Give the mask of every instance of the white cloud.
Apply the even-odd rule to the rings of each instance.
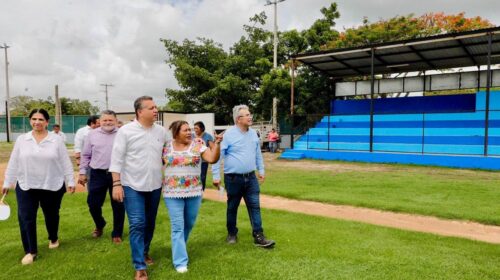
[[[179,40],[186,38],[206,37],[222,43],[226,50],[243,35],[242,27],[255,14],[265,10],[268,16],[267,28],[272,29],[273,15],[272,6],[264,6],[265,0],[120,0],[110,1],[88,0],[84,1],[56,0],[33,1],[23,0],[3,0],[0,12],[0,43],[9,43],[10,76],[11,96],[28,94],[40,99],[54,94],[54,84],[59,84],[61,96],[97,101],[100,106],[104,105],[101,83],[111,83],[116,85],[109,89],[111,108],[120,111],[131,111],[133,100],[138,96],[145,94],[152,95],[160,105],[165,102],[164,89],[177,87],[173,72],[164,62],[167,56],[159,38]],[[491,0],[476,1],[458,0],[451,1],[443,0],[424,0],[411,2],[391,0],[365,1],[354,0],[337,1],[341,15],[336,28],[349,27],[360,23],[364,15],[373,21],[383,18],[414,13],[418,15],[430,11],[443,11],[450,14],[465,11],[467,16],[478,15],[498,23],[500,2]],[[331,1],[321,0],[288,0],[278,5],[280,29],[305,29],[321,16],[319,8],[330,5]],[[0,75],[0,101],[4,102],[5,90],[4,70],[1,66]],[[2,54],[0,64],[4,63]]]

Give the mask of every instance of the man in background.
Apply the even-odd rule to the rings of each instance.
[[[77,165],[79,166],[80,164],[81,151],[82,151],[85,139],[87,136],[90,130],[99,127],[99,117],[94,115],[88,118],[87,122],[87,126],[78,129],[75,135],[74,142],[74,153]]]
[[[64,143],[66,143],[66,137],[64,133],[62,132],[59,124],[54,124],[52,127],[52,132],[50,132],[61,137]]]

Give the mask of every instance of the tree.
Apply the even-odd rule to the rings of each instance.
[[[221,45],[209,39],[199,38],[195,41],[185,40],[181,43],[167,39],[162,39],[169,57],[166,62],[175,69],[174,74],[181,89],[165,89],[169,102],[168,107],[178,111],[197,112],[203,112],[207,111],[214,112],[217,123],[228,123],[232,122],[231,110],[234,105],[241,104],[247,104],[254,110],[256,102],[255,96],[261,84],[262,75],[269,72],[272,67],[272,45],[269,39],[271,33],[254,26],[244,26],[248,36],[243,37],[230,48],[229,52],[224,51]],[[250,19],[256,24],[263,24],[266,15],[262,13]]]
[[[246,34],[230,48],[229,52],[225,52],[220,44],[208,39],[200,38],[195,41],[185,40],[181,43],[167,39],[162,39],[168,54],[167,64],[175,68],[174,74],[181,89],[165,89],[169,102],[166,107],[177,111],[198,112],[206,111],[215,112],[216,123],[229,123],[233,120],[230,113],[233,106],[239,104],[248,104],[258,119],[270,119],[273,97],[277,97],[280,101],[278,111],[283,112],[288,112],[290,104],[289,96],[290,90],[289,59],[294,54],[310,50],[318,50],[322,45],[338,36],[338,32],[333,29],[336,20],[339,16],[337,6],[334,2],[327,8],[321,9],[323,17],[315,21],[310,29],[302,31],[293,30],[280,33],[278,63],[286,66],[280,69],[272,70],[273,49],[272,32],[264,29],[267,18],[266,14],[262,12],[250,18],[250,24],[243,27]],[[318,84],[325,78],[318,75],[306,75],[307,79],[299,83],[307,87],[310,83]],[[326,95],[319,98],[309,98],[307,102],[322,100],[330,95]],[[311,71],[305,68],[303,72]]]
[[[62,97],[61,99],[60,97],[62,115],[94,115],[98,113],[99,112],[99,108],[97,106],[93,105],[87,100],[72,99],[70,98]]]
[[[48,96],[47,100],[41,99],[36,99],[36,100],[29,96],[18,96],[11,98],[10,108],[11,110],[11,116],[27,116],[34,109],[44,109],[51,115],[55,115],[55,108],[53,100]]]
[[[362,25],[358,27],[349,28],[339,34],[337,38],[326,43],[322,48],[325,49],[351,47],[368,44],[378,43],[424,37],[440,34],[466,31],[490,27],[494,26],[488,21],[480,17],[466,18],[464,12],[453,15],[446,15],[443,13],[428,13],[416,18],[413,14],[402,16],[398,16],[385,20],[380,20],[371,24],[365,17]]]
[[[313,51],[319,51],[321,47],[331,41],[336,40],[339,35],[338,31],[334,30],[333,28],[335,25],[335,20],[339,18],[340,14],[337,10],[337,3],[332,3],[328,8],[324,7],[320,10],[323,16],[323,18],[316,20],[310,28],[302,32],[302,35],[306,40],[309,46],[308,50]]]

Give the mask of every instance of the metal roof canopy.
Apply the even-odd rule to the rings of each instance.
[[[488,65],[488,41],[490,33],[492,37],[491,46],[491,64],[500,64],[500,27],[491,28],[457,33],[453,33],[421,38],[369,45],[358,47],[338,49],[311,53],[299,54],[292,57],[295,61],[299,61],[329,76],[337,78],[371,75],[372,59],[372,49],[374,53],[373,62],[373,74],[383,74],[444,69],[462,67]]]
[[[375,74],[382,74],[421,71],[473,66],[487,65],[485,120],[484,145],[484,156],[488,156],[489,120],[489,105],[491,81],[491,65],[500,63],[500,27],[440,35],[422,38],[369,45],[355,48],[349,48],[305,54],[300,54],[292,57],[291,106],[292,126],[293,128],[294,100],[294,81],[295,61],[299,61],[330,76],[339,78],[353,76],[369,75],[371,84],[370,95],[370,152],[373,152],[374,110]]]

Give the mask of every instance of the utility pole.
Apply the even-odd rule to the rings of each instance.
[[[105,98],[106,110],[109,110],[108,95],[108,87],[112,87],[115,85],[111,84],[100,84],[100,85],[105,87]]]
[[[281,2],[284,2],[286,0],[278,0],[270,1],[272,0],[267,0],[267,2],[265,6],[274,5],[274,21],[273,42],[274,49],[273,56],[273,68],[276,69],[277,67],[277,60],[278,42],[277,33],[278,29],[277,24],[277,4]],[[277,126],[277,106],[278,100],[275,96],[273,99],[272,114],[272,124],[275,129]]]
[[[8,58],[8,54],[7,49],[11,46],[8,46],[5,42],[2,47],[0,44],[0,48],[4,49],[5,57],[5,67],[6,87],[6,126],[7,142],[10,142],[11,129],[10,120],[10,105],[9,107],[10,99],[9,86],[8,65],[9,65]]]
[[[55,85],[55,115],[56,113],[55,123],[61,125],[62,127],[62,115],[61,104],[59,96],[59,90],[58,85]]]
[[[267,2],[265,6],[274,5],[274,23],[273,42],[274,47],[273,66],[275,68],[277,68],[277,58],[278,42],[277,33],[278,29],[277,24],[277,4],[281,2],[283,2],[286,0],[275,0],[273,1],[267,0]]]

